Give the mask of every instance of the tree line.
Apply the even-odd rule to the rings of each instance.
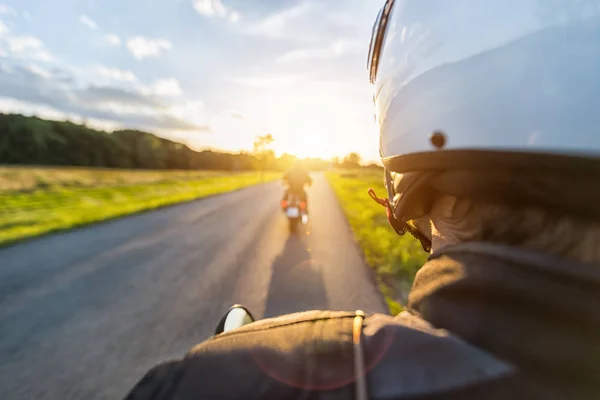
[[[141,169],[197,169],[238,171],[261,169],[282,171],[290,167],[297,158],[288,154],[276,158],[273,151],[267,149],[266,145],[272,141],[272,137],[252,153],[245,152],[233,153],[220,152],[209,150],[196,151],[184,144],[159,137],[153,134],[137,130],[120,130],[110,133],[93,129],[86,126],[66,121],[53,121],[21,115],[0,113],[0,164],[41,165]],[[327,161],[319,159],[307,159],[306,164],[310,169],[319,170],[326,169],[336,164],[343,167],[351,167],[361,160],[356,154],[347,156],[343,161]]]

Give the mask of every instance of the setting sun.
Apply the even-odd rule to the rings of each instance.
[[[328,132],[316,123],[301,124],[290,132],[290,136],[284,137],[275,142],[273,147],[278,155],[285,153],[291,154],[300,158],[319,158],[328,159],[332,157],[336,154],[336,148],[330,142]]]
[[[240,106],[237,110],[244,119],[232,119],[225,116],[219,120],[215,119],[209,120],[213,131],[196,137],[198,144],[209,142],[212,147],[232,150],[241,149],[250,150],[256,137],[269,133],[273,135],[275,141],[270,147],[279,155],[286,153],[302,158],[323,158],[342,157],[352,152],[359,152],[364,160],[376,162],[379,158],[377,133],[373,120],[372,89],[366,81],[358,80],[353,84],[344,84],[334,81],[314,80],[307,78],[301,81],[284,82],[276,81],[267,87],[257,88],[248,88],[238,99]]]

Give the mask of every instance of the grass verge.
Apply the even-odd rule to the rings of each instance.
[[[260,183],[261,179],[258,173],[248,173],[230,174],[219,172],[109,171],[105,170],[45,168],[0,168],[0,188],[0,245],[5,245],[51,232],[59,231],[139,212],[235,190]],[[266,173],[265,180],[275,180],[281,174],[272,174]]]
[[[378,171],[362,170],[332,171],[325,174],[335,193],[354,233],[356,239],[363,251],[367,262],[375,271],[379,287],[384,296],[391,313],[394,315],[400,312],[418,268],[422,266],[427,257],[419,242],[410,235],[398,236],[389,225],[384,209],[370,198],[367,192],[369,188],[373,188],[380,197],[386,195],[382,173]]]

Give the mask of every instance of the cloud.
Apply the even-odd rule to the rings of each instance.
[[[172,47],[172,43],[164,39],[153,39],[140,36],[130,38],[127,42],[127,47],[135,58],[139,60],[146,58],[159,56],[165,51],[169,51]]]
[[[119,69],[115,68],[110,68],[103,66],[96,66],[96,72],[103,77],[113,80],[117,81],[126,82],[136,82],[137,79],[133,72]]]
[[[282,63],[286,63],[304,60],[323,60],[336,58],[346,54],[360,52],[363,48],[360,43],[354,40],[344,40],[340,39],[333,43],[329,47],[321,48],[310,48],[293,50],[282,55],[277,58],[275,62]]]
[[[105,35],[105,38],[108,43],[114,46],[119,46],[123,43],[122,42],[119,36],[115,34],[109,34]]]
[[[156,96],[175,97],[182,96],[183,92],[176,78],[171,77],[171,78],[162,79],[157,81],[149,87],[150,88],[145,92]]]
[[[197,12],[203,15],[212,16],[216,16],[225,17],[227,14],[227,9],[220,0],[194,0],[193,6]]]
[[[258,23],[250,26],[249,33],[263,35],[273,37],[281,37],[285,35],[289,26],[290,21],[308,14],[313,8],[312,4],[307,2],[302,2],[292,7],[270,15]]]
[[[171,111],[171,107],[164,105],[153,96],[133,89],[125,89],[108,85],[81,85],[72,75],[70,79],[56,79],[59,74],[66,74],[66,70],[51,69],[47,70],[25,65],[16,65],[6,66],[2,65],[2,71],[3,81],[1,97],[7,98],[52,109],[68,115],[76,115],[83,118],[93,118],[104,121],[111,121],[119,126],[127,126],[136,128],[177,130],[186,131],[209,131],[209,127],[179,117]]]
[[[98,27],[97,23],[89,17],[86,15],[80,15],[79,20],[82,23],[92,30],[96,30]]]
[[[144,94],[135,92],[136,91],[110,86],[101,86],[91,85],[75,92],[76,97],[84,104],[91,107],[96,107],[104,105],[117,104],[123,106],[143,107],[155,109],[164,108],[158,101]]]
[[[46,49],[43,42],[39,39],[33,36],[12,36],[7,38],[8,50],[15,55],[25,58],[42,61],[51,61],[55,59],[50,52]]]
[[[344,7],[339,7],[336,1],[300,0],[279,2],[287,8],[282,8],[257,20],[246,18],[244,23],[240,24],[242,32],[250,35],[259,36],[291,42],[319,48],[323,47],[322,43],[332,41],[338,38],[364,38],[368,41],[376,14],[372,14],[373,10],[378,11],[381,5],[376,2],[364,0],[344,0]]]
[[[31,72],[41,77],[45,78],[49,78],[52,76],[52,72],[49,71],[37,65],[33,64],[27,67]]]
[[[212,17],[228,18],[231,22],[238,22],[240,18],[240,14],[229,7],[225,6],[221,0],[194,0],[193,5],[194,9],[200,14],[205,16]]]
[[[299,49],[288,52],[278,57],[276,60],[277,63],[287,63],[299,61],[304,60],[319,59],[323,60],[333,58],[340,55],[328,48],[314,48],[312,49]]]
[[[63,101],[68,103],[68,96],[62,87],[54,83],[52,79],[45,76],[25,65],[16,65],[14,66],[3,66],[2,71],[3,80],[2,85],[2,96],[24,101],[49,105],[54,106]]]
[[[198,126],[207,126],[205,118],[205,111],[203,102],[199,101],[186,101],[188,102],[181,103],[171,106],[168,110],[170,115],[176,118],[193,123]],[[208,131],[209,129],[205,129]]]
[[[19,37],[13,37],[9,38],[8,42],[11,53],[12,52],[20,53],[25,51],[28,49],[38,49],[43,47],[43,42],[39,39],[35,37],[31,36],[21,36]]]

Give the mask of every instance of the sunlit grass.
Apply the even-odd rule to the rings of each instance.
[[[427,257],[419,242],[410,235],[398,236],[389,225],[384,208],[372,200],[367,193],[369,188],[374,188],[380,197],[386,195],[382,173],[378,171],[362,170],[353,170],[342,172],[327,172],[327,177],[335,192],[357,240],[365,255],[367,263],[375,270],[380,288],[385,297],[392,314],[396,314],[402,310],[401,302],[405,299],[411,284],[417,271],[423,264]]]
[[[124,171],[83,169],[39,168],[0,168],[0,245],[4,245],[50,232],[58,231],[138,212],[234,190],[260,183],[260,175],[256,173],[227,174],[222,172],[192,171]],[[280,175],[266,173],[265,180],[276,179]]]
[[[0,168],[0,192],[13,191],[29,191],[50,186],[85,187],[112,186],[116,185],[150,183],[175,180],[194,180],[228,174],[220,171],[168,170],[127,170],[96,168],[59,167],[21,167],[5,166]]]

